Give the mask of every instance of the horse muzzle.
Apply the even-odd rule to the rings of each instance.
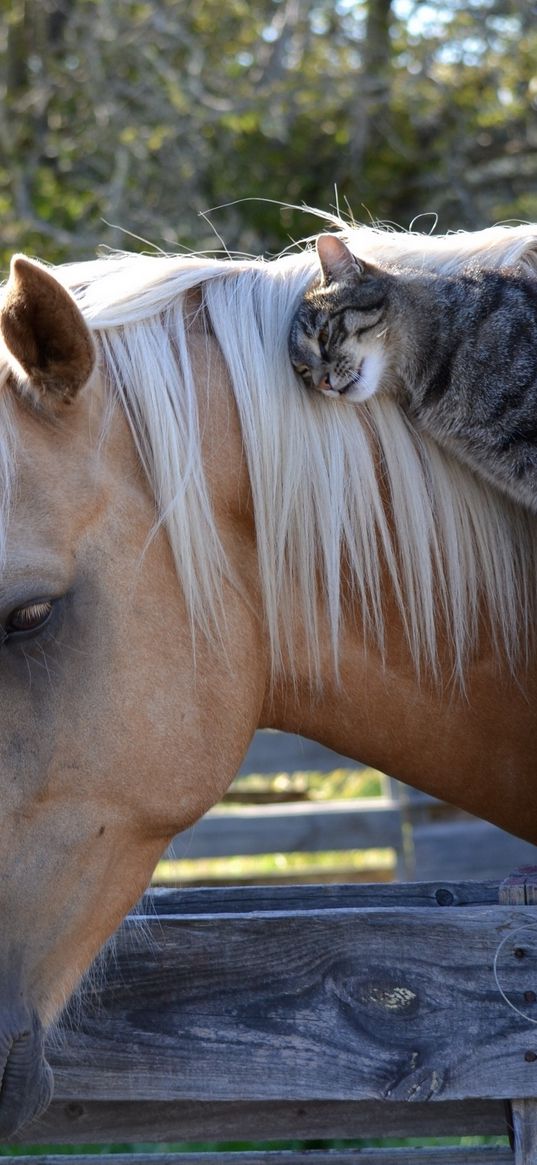
[[[13,1135],[25,1124],[42,1113],[49,1103],[52,1095],[53,1083],[52,1073],[44,1057],[42,1025],[36,1013],[23,1006],[0,1008],[0,1140],[4,1141]]]

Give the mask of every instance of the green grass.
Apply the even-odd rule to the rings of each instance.
[[[333,800],[360,797],[372,797],[381,795],[383,791],[384,775],[377,770],[369,768],[346,769],[340,768],[328,773],[315,771],[299,771],[291,773],[283,772],[270,776],[262,774],[251,774],[236,778],[231,787],[234,792],[244,792],[244,803],[248,803],[249,795],[263,792],[285,794],[295,791],[299,798],[307,795],[308,800]],[[226,809],[225,799],[220,808]]]
[[[230,883],[247,878],[255,885],[256,878],[281,877],[287,875],[299,882],[301,875],[310,879],[317,875],[322,883],[328,877],[343,880],[345,874],[359,873],[364,875],[385,872],[387,881],[393,873],[396,859],[395,850],[387,848],[362,851],[325,851],[313,853],[274,853],[243,857],[171,861],[160,862],[155,872],[154,881],[162,886],[171,885],[217,881]]]

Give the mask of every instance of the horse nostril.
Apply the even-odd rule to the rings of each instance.
[[[50,1101],[52,1093],[52,1074],[43,1054],[43,1028],[36,1012],[22,1004],[18,1006],[0,1006],[0,1142],[8,1138],[27,1122],[44,1111]]]

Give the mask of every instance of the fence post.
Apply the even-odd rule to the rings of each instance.
[[[509,1106],[510,1138],[515,1157],[515,1165],[534,1165],[537,1161],[537,1098],[513,1100]],[[521,868],[502,882],[499,892],[499,903],[509,905],[537,905],[537,866],[526,866]]]

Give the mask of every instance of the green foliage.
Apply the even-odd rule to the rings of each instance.
[[[515,10],[507,0],[431,1],[426,5],[407,0],[227,0],[188,4],[181,0],[127,0],[115,6],[100,0],[0,0],[0,200],[3,266],[12,250],[22,248],[51,260],[91,256],[98,245],[145,247],[121,228],[166,249],[219,248],[219,234],[230,250],[274,252],[316,229],[316,221],[278,203],[351,207],[357,219],[382,218],[406,226],[421,212],[438,212],[441,229],[481,226],[498,219],[536,216],[537,129],[535,124],[537,31],[528,0]],[[216,206],[212,229],[199,212]]]

